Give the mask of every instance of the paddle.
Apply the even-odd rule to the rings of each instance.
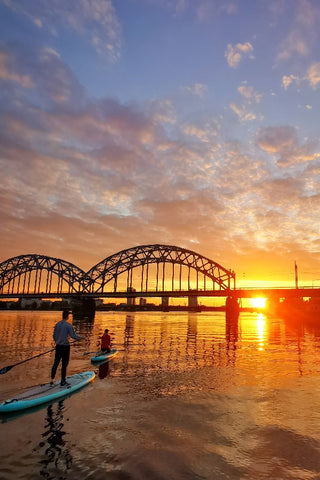
[[[83,353],[84,356],[86,356],[93,353],[97,353],[97,350],[93,351]],[[100,347],[100,342],[98,339],[96,346],[97,344],[97,348]]]
[[[11,370],[12,368],[16,366],[24,363],[29,361],[33,359],[41,356],[51,352],[55,350],[55,347],[47,351],[36,355],[29,358],[16,363],[16,364],[9,365],[0,369],[0,375],[4,374]],[[70,345],[78,341],[79,340],[75,340],[72,342],[70,342]]]
[[[86,356],[90,354],[97,353],[97,350],[89,352],[87,352],[83,353],[84,356]]]
[[[97,351],[96,349],[95,351],[87,352],[83,353],[84,356],[86,356],[90,354],[97,353],[99,352],[99,350]],[[121,352],[119,351],[124,351],[124,350],[117,348],[118,351]],[[113,348],[115,348],[114,346]]]

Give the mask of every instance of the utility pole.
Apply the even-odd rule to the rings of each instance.
[[[295,288],[298,289],[298,268],[295,260]]]

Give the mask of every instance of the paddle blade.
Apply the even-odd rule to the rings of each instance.
[[[7,373],[10,369],[11,371],[11,367],[12,369],[14,365],[11,365],[4,367],[0,369],[0,375]]]

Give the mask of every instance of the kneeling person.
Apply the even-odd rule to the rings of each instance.
[[[101,352],[104,353],[110,353],[111,351],[111,338],[108,332],[110,331],[107,329],[105,329],[105,331],[102,337],[101,338]]]

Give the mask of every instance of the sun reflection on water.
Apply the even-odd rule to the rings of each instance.
[[[259,340],[259,350],[264,350],[264,346],[265,334],[266,334],[265,329],[266,325],[265,320],[265,316],[261,313],[259,313],[257,317],[256,328],[257,326],[257,336]]]

